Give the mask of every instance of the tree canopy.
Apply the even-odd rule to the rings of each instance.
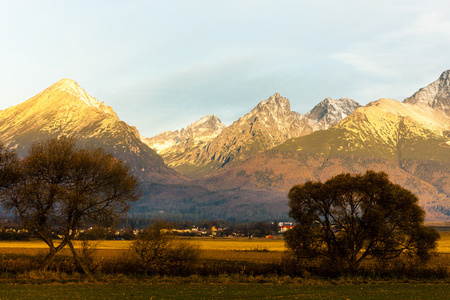
[[[439,235],[435,229],[424,226],[424,211],[418,204],[418,199],[414,194],[398,185],[390,182],[386,173],[381,172],[368,171],[363,175],[340,174],[323,183],[319,182],[308,182],[293,187],[288,194],[290,209],[289,215],[296,221],[295,227],[287,232],[285,238],[286,244],[296,258],[301,259],[321,258],[329,261],[338,266],[346,267],[352,271],[356,271],[362,261],[369,257],[385,260],[397,257],[405,252],[416,255],[423,260],[427,260],[436,246]]]
[[[0,143],[0,190],[7,188],[17,180],[19,176],[17,169],[18,158],[14,151],[6,149],[2,143]]]
[[[14,211],[20,218],[25,228],[32,231],[34,235],[43,240],[49,246],[49,253],[42,264],[41,268],[45,269],[49,267],[58,251],[69,245],[78,264],[85,272],[89,272],[78,258],[72,242],[80,226],[88,222],[109,226],[129,209],[130,203],[137,200],[140,196],[137,178],[131,174],[127,165],[122,161],[115,158],[110,154],[105,153],[103,149],[80,149],[75,146],[75,139],[64,137],[50,139],[44,142],[33,144],[27,157],[17,162],[15,168],[20,178],[1,193],[1,201],[6,208]],[[53,241],[54,232],[62,237],[61,244],[55,245]]]

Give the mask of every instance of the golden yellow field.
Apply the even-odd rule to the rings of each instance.
[[[251,239],[245,238],[226,238],[222,239],[206,238],[193,238],[188,240],[197,245],[203,250],[201,256],[206,259],[237,260],[254,261],[256,262],[280,260],[285,247],[283,239],[275,239],[255,238]],[[48,246],[43,242],[35,240],[33,241],[0,241],[0,254],[22,254],[26,255],[45,254],[48,250]],[[97,258],[108,258],[126,255],[126,251],[130,248],[131,241],[117,241],[104,240],[100,241],[93,241],[94,248],[97,249],[96,254]],[[60,252],[63,255],[70,255],[68,247]],[[77,247],[77,241],[74,246]]]
[[[450,231],[446,231],[444,232],[440,232],[441,238],[438,242],[437,252],[438,251],[440,253],[450,253]]]
[[[229,238],[221,239],[204,238],[200,239],[194,239],[193,242],[198,243],[203,250],[225,250],[248,251],[285,251],[285,246],[283,239],[276,239],[254,238],[250,239],[246,238]]]
[[[202,250],[221,250],[268,252],[278,251],[281,252],[285,250],[284,239],[276,239],[254,238],[250,239],[246,238],[192,238],[187,240],[189,240],[198,245],[199,245]],[[44,242],[36,240],[30,241],[0,241],[0,253],[4,253],[7,249],[15,249],[15,251],[19,251],[29,249],[47,249],[47,246]],[[97,250],[122,250],[129,249],[131,241],[100,240],[92,242]],[[450,253],[450,232],[440,232],[441,238],[438,243],[437,251],[440,253]],[[76,240],[74,244],[78,244]]]
[[[284,239],[246,238],[189,238],[188,240],[198,245],[202,251],[202,258],[207,259],[214,259],[240,261],[269,262],[278,261],[282,258],[282,254],[285,249]],[[29,255],[44,254],[48,251],[47,245],[43,242],[35,240],[31,241],[0,241],[0,255],[5,254],[19,254]],[[131,245],[131,241],[117,241],[104,240],[100,241],[93,241],[94,248],[97,249],[96,254],[98,258],[104,258],[117,257],[126,254]],[[442,260],[450,255],[450,232],[441,232],[441,238],[438,244],[437,250]],[[70,255],[68,247],[62,251],[61,255]],[[77,243],[74,244],[77,248]]]

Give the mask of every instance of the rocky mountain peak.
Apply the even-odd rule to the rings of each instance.
[[[184,129],[181,130],[179,139],[183,140],[196,139],[195,143],[200,142],[205,142],[217,136],[226,126],[214,115],[208,115],[193,123],[188,126]]]
[[[404,101],[404,103],[419,105],[426,105],[435,109],[443,111],[448,115],[450,115],[450,70],[448,70],[443,72],[437,80],[425,87],[420,89],[410,97],[406,98]]]
[[[328,97],[315,106],[312,110],[305,114],[302,118],[306,118],[313,127],[313,131],[320,129],[326,129],[335,124],[339,122],[351,114],[355,110],[361,106],[359,103],[349,98],[331,99],[333,98]]]
[[[189,125],[186,129],[190,129],[194,130],[202,128],[200,129],[204,130],[208,129],[215,130],[221,130],[225,128],[226,126],[221,122],[219,118],[212,114],[213,115],[208,115],[193,123]]]
[[[290,103],[288,99],[283,97],[278,93],[276,93],[270,97],[266,100],[259,103],[247,116],[260,115],[266,115],[272,117],[276,120],[279,120],[285,118],[293,113],[290,109]]]
[[[162,181],[168,179],[178,180],[178,176],[164,164],[163,159],[147,146],[141,142],[138,130],[120,120],[114,112],[111,107],[99,102],[93,97],[86,93],[74,80],[64,79],[59,81],[33,97],[22,103],[0,112],[0,140],[8,147],[14,149],[19,156],[25,156],[30,146],[34,143],[53,137],[64,135],[75,138],[79,147],[99,147],[128,163],[132,172],[143,180]]]
[[[227,127],[214,115],[208,115],[180,130],[163,132],[151,138],[141,137],[142,141],[147,144],[150,148],[155,149],[158,153],[175,152],[184,152],[187,148],[185,147],[200,147],[212,139],[218,136],[222,130]]]
[[[272,110],[278,109],[280,108],[286,110],[290,110],[290,103],[288,99],[283,97],[278,93],[275,93],[275,94],[269,97],[268,99],[261,102],[254,108],[260,110],[264,110],[267,109]]]
[[[41,93],[44,94],[48,94],[50,97],[47,99],[53,98],[59,102],[68,101],[73,101],[74,98],[80,100],[81,102],[75,104],[82,104],[99,110],[117,117],[116,113],[114,112],[112,108],[99,101],[95,98],[89,95],[84,89],[79,86],[77,82],[71,79],[61,79],[61,80],[52,85]],[[62,93],[62,97],[57,95]]]
[[[443,72],[440,77],[439,80],[447,82],[447,86],[449,84],[450,72],[450,70],[447,70]]]

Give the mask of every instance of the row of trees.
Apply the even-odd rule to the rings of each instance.
[[[13,152],[0,145],[0,200],[4,207],[15,212],[20,218],[25,228],[48,245],[49,251],[42,264],[40,269],[47,269],[53,261],[57,253],[67,245],[71,250],[77,264],[86,273],[90,272],[79,258],[72,243],[78,228],[88,222],[109,226],[124,212],[128,210],[131,202],[138,200],[140,194],[137,178],[131,174],[127,164],[100,149],[81,149],[76,147],[74,139],[66,137],[52,138],[44,142],[33,144],[27,157],[21,160]],[[54,230],[63,238],[59,244],[55,244],[52,233]]]

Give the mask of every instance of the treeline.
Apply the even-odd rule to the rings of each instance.
[[[24,241],[28,240],[32,237],[31,233],[25,230],[21,229],[17,230],[13,228],[8,228],[0,227],[0,240],[9,240]]]
[[[210,230],[214,227],[218,229],[226,230],[226,235],[234,235],[260,237],[277,234],[278,230],[278,220],[262,222],[262,221],[235,222],[222,220],[205,220],[193,221],[167,220],[165,222],[170,229],[180,230],[198,228]],[[133,218],[122,220],[121,225],[122,228],[139,229],[144,229],[156,223],[158,223],[162,220],[157,219]]]
[[[205,220],[196,222],[190,221],[164,221],[166,229],[173,230],[174,235],[187,236],[206,236],[227,237],[231,236],[250,237],[264,237],[278,234],[278,221],[268,222],[256,221],[240,223],[216,220],[210,221]],[[134,240],[139,233],[157,223],[161,223],[161,220],[153,220],[138,218],[131,218],[129,219],[123,219],[114,227],[108,228],[93,224],[85,228],[79,228],[77,238],[75,239],[96,240]],[[33,234],[23,229],[19,220],[9,220],[0,222],[0,240],[28,240],[34,238]],[[53,238],[58,239],[58,229],[54,228]]]

